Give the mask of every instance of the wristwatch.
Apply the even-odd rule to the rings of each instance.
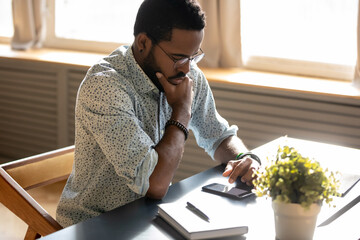
[[[256,161],[261,165],[261,161],[259,157],[255,154],[254,154],[251,152],[244,152],[246,153],[241,153],[237,155],[236,160],[242,159],[243,158],[247,156],[249,156]]]

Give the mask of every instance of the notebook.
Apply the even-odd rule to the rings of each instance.
[[[187,206],[187,202],[181,201],[180,202],[166,203],[158,205],[158,215],[162,218],[186,238],[189,239],[203,239],[223,237],[235,235],[241,235],[248,232],[248,227],[243,224],[240,217],[237,215],[235,219],[228,215],[234,216],[233,211],[227,211],[221,208],[207,205],[198,207],[199,203],[193,204],[208,216],[210,220],[206,220],[193,212]]]

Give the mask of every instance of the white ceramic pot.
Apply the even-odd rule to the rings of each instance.
[[[272,205],[274,212],[275,222],[276,238],[282,240],[308,240],[313,238],[317,217],[320,211],[321,207],[319,204],[312,204],[309,209],[305,209],[299,204],[277,202],[273,201]]]

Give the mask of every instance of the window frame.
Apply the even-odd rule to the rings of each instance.
[[[354,66],[335,64],[315,62],[312,62],[300,60],[285,59],[272,57],[252,56],[248,60],[244,65],[245,69],[254,70],[265,72],[274,72],[281,73],[289,75],[297,75],[315,78],[319,78],[334,79],[347,82],[353,82],[356,65],[356,61]]]
[[[0,36],[0,43],[6,44],[10,44],[11,42],[11,37],[8,37]]]

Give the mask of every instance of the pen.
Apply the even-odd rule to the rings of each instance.
[[[187,208],[198,216],[204,220],[209,222],[209,220],[210,220],[208,216],[199,209],[189,202],[187,202]]]

